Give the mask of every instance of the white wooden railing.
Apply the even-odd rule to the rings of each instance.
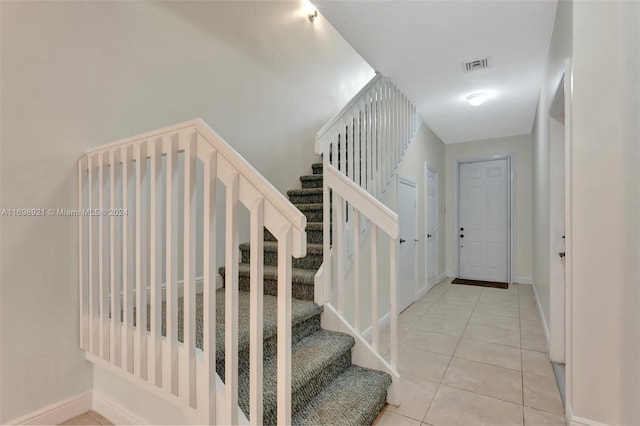
[[[340,322],[346,323],[346,330],[356,334],[356,346],[361,343],[374,354],[372,367],[382,367],[397,375],[397,276],[398,216],[380,201],[421,122],[413,105],[388,78],[377,72],[375,77],[337,114],[316,134],[315,153],[323,155],[324,191],[324,261],[317,278],[322,280],[322,289],[316,290],[316,302],[328,305],[327,313],[335,312]],[[380,348],[380,317],[389,318],[390,327],[389,336],[390,368],[381,360],[386,351]],[[370,325],[366,328],[362,326],[364,309],[370,309]],[[388,249],[379,245],[379,231],[389,242]],[[367,237],[371,244],[365,251],[360,248]],[[349,304],[345,307],[346,291],[352,293]],[[370,271],[361,270],[365,262],[370,262]],[[388,292],[383,299],[383,291]]]
[[[263,232],[267,229],[278,239],[278,266],[277,423],[288,424],[291,420],[291,258],[306,255],[306,218],[228,144],[202,121],[198,119],[88,150],[78,163],[78,202],[80,325],[80,341],[88,359],[137,383],[165,399],[190,407],[197,422],[211,424],[237,424],[246,420],[238,407],[238,257],[239,204],[244,205],[250,212],[251,269],[250,322],[250,423],[262,424],[263,356]],[[225,258],[225,361],[224,384],[216,372],[216,293],[217,259]],[[196,347],[196,298],[198,282],[202,285],[203,309],[202,349]],[[178,340],[180,306],[183,311],[183,343]],[[216,226],[219,219],[225,220],[225,235],[217,235]],[[224,185],[225,193],[216,200],[216,182]]]

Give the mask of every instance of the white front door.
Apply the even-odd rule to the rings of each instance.
[[[458,235],[459,255],[459,274],[461,278],[489,281],[508,282],[508,219],[509,215],[508,194],[508,166],[507,159],[461,163],[459,169],[459,223]]]
[[[439,212],[438,199],[438,172],[434,169],[427,167],[426,196],[426,247],[426,266],[427,290],[437,284],[439,272],[438,267],[438,232],[439,228],[438,221]]]
[[[416,221],[417,217],[416,210],[417,205],[416,196],[416,183],[404,178],[398,177],[398,193],[399,239],[398,280],[397,295],[398,311],[400,312],[410,305],[415,301],[416,293],[416,254],[417,248]]]

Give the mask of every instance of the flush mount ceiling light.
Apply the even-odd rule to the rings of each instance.
[[[478,106],[482,104],[487,100],[488,96],[486,93],[475,93],[470,95],[466,98],[468,103],[473,106]]]

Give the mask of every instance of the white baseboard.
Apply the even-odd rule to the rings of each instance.
[[[104,416],[115,425],[136,425],[151,424],[132,413],[108,398],[102,393],[93,391],[93,410]]]
[[[379,319],[378,324],[379,330],[383,330],[386,326],[390,324],[390,313],[388,313]],[[371,325],[361,333],[364,339],[369,339],[371,335],[372,329]]]
[[[550,346],[550,333],[548,325],[542,309],[540,301],[535,284],[532,281],[532,286],[534,295],[536,302],[536,306],[542,323],[545,336],[546,343],[547,349],[547,353]]]
[[[609,425],[595,421],[579,417],[573,416],[572,416],[569,424],[572,426],[609,426]]]
[[[92,390],[88,390],[77,395],[47,406],[38,410],[16,419],[8,422],[7,424],[15,425],[20,424],[34,425],[35,424],[45,424],[56,425],[92,409]]]
[[[439,283],[443,281],[443,280],[447,278],[447,273],[443,273],[438,276],[437,283]]]
[[[523,284],[532,285],[533,283],[533,279],[532,277],[524,276],[517,276],[515,279],[515,283],[519,284]]]

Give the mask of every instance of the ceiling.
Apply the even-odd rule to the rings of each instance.
[[[372,67],[392,79],[401,90],[412,100],[425,123],[446,143],[453,143],[530,133],[534,118],[554,22],[557,0],[461,1],[352,1],[314,0],[314,4],[322,14]],[[490,96],[482,106],[472,107],[466,101],[466,96],[476,92],[485,92]],[[465,73],[464,63],[483,58],[489,58],[488,68]]]

